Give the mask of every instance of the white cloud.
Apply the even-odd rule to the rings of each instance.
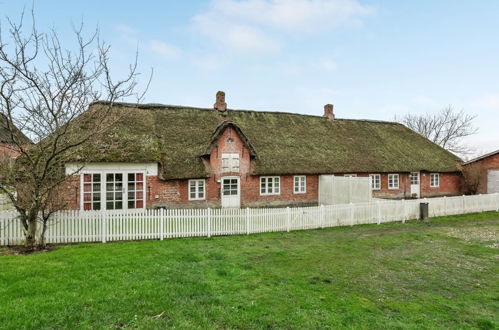
[[[323,58],[318,62],[319,66],[319,68],[329,72],[335,71],[337,67],[337,65],[332,59],[328,58]]]
[[[181,54],[181,50],[177,47],[167,43],[161,41],[155,40],[150,40],[147,45],[150,50],[160,56],[166,59],[171,60],[177,59],[180,58]]]
[[[210,71],[214,71],[220,68],[222,65],[221,61],[216,57],[203,55],[198,55],[200,56],[192,56],[190,61],[192,65],[193,65],[204,70]]]
[[[499,110],[499,95],[489,94],[490,95],[485,95],[479,98],[472,102],[472,106],[489,110]]]
[[[362,17],[373,13],[373,8],[359,4],[357,0],[245,0],[241,1],[229,0],[214,0],[212,3],[212,12],[241,21],[251,22],[283,30],[290,30],[302,32],[307,31],[314,31],[327,29],[331,27],[343,24],[354,23]]]
[[[225,49],[241,52],[247,52],[258,55],[275,53],[280,50],[280,43],[275,39],[265,34],[261,29],[245,24],[241,24],[233,23],[223,18],[222,20],[217,19],[215,13],[210,12],[203,15],[199,15],[194,18],[194,23],[197,30],[203,34],[216,42]]]
[[[137,35],[138,33],[139,32],[135,29],[125,24],[119,24],[115,26],[115,30],[121,33],[121,34],[130,35]]]
[[[311,33],[325,31],[340,25],[359,24],[362,18],[375,12],[371,7],[361,5],[357,0],[244,0],[240,1],[232,0],[212,0],[210,7],[206,12],[196,15],[193,19],[193,23],[196,30],[230,50],[263,54],[278,52],[282,47],[282,34]]]
[[[431,98],[423,95],[422,95],[415,98],[414,101],[418,104],[430,107],[439,107],[441,106],[438,102]]]

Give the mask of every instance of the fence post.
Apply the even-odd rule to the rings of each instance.
[[[465,196],[463,193],[462,198],[462,214],[465,214],[466,213],[465,202]]]
[[[208,238],[211,237],[211,208],[208,208],[208,221],[207,236]]]
[[[106,243],[106,212],[107,211],[103,210],[101,212],[101,229],[102,243]]]
[[[499,193],[495,193],[496,201],[496,212],[499,212]]]
[[[403,213],[402,223],[405,223],[407,215],[406,204],[406,200],[404,199],[402,199]]]
[[[379,200],[375,203],[377,204],[377,223],[378,225],[381,224],[381,204]]]
[[[245,221],[246,219],[246,234],[249,235],[250,231],[250,209],[248,208],[246,208]]]
[[[325,218],[325,208],[323,204],[321,204],[320,209],[321,215],[321,219],[320,228],[322,229],[324,228]]]
[[[291,218],[290,208],[288,207],[286,207],[286,228],[287,232],[290,232],[290,228]]]
[[[430,205],[428,204],[428,219],[430,216]],[[422,200],[424,200],[424,203],[428,203],[429,202],[428,201],[426,197]]]
[[[160,218],[159,216],[160,224],[160,240],[164,240],[164,208],[160,208]]]
[[[478,202],[480,213],[484,212],[483,211],[483,209],[482,196],[481,198],[482,194],[477,195],[479,196],[478,199],[479,202]]]
[[[354,205],[351,201],[349,204],[350,210],[350,225],[353,226],[354,224]]]
[[[446,216],[448,215],[447,208],[447,197],[445,196],[443,196],[444,206],[444,215]]]

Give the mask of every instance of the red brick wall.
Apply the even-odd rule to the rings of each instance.
[[[461,194],[461,187],[462,179],[461,174],[457,172],[451,173],[440,173],[440,187],[430,187],[430,172],[420,172],[420,187],[421,197],[428,197],[456,195]],[[410,175],[409,173],[399,173],[399,189],[388,189],[388,173],[372,173],[381,175],[381,190],[373,190],[373,196],[381,198],[411,198]],[[369,173],[354,173],[361,177],[369,176]],[[335,174],[342,177],[345,173]]]
[[[453,173],[440,173],[440,183],[439,187],[430,187],[430,173],[426,172],[421,172],[421,193],[422,197],[429,197],[442,196],[457,195],[461,194],[462,177],[460,173],[457,172]]]
[[[0,143],[0,157],[4,157],[15,158],[18,156],[19,156],[20,152],[16,150],[17,147],[13,145],[11,145],[4,143]]]

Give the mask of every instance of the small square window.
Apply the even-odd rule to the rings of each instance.
[[[370,174],[371,182],[372,191],[373,190],[380,190],[381,188],[381,175],[379,174]]]
[[[430,187],[434,188],[438,188],[440,183],[439,177],[439,173],[431,173],[430,176]]]
[[[260,195],[276,195],[280,194],[280,177],[260,177]]]
[[[389,174],[388,177],[388,188],[391,189],[396,190],[394,189],[399,189],[399,174]]]
[[[189,200],[204,200],[205,198],[205,180],[189,180]]]
[[[294,176],[294,192],[295,194],[306,193],[306,176]]]

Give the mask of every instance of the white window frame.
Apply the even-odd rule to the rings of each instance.
[[[222,167],[221,169],[223,174],[224,173],[236,173],[240,172],[240,163],[239,154],[237,153],[222,153],[221,163]]]
[[[141,168],[135,169],[131,165],[130,167],[122,166],[127,169],[125,170],[117,168],[113,169],[90,169],[85,168],[78,173],[80,177],[80,210],[84,210],[84,174],[101,174],[101,186],[100,190],[101,200],[101,206],[100,210],[108,210],[106,204],[107,202],[106,198],[107,174],[122,174],[123,176],[122,187],[123,185],[122,192],[123,196],[122,201],[122,210],[139,210],[146,209],[148,200],[146,191],[147,189],[147,171]],[[135,174],[139,173],[143,175],[143,187],[142,191],[143,197],[143,206],[140,208],[128,208],[128,176],[129,172]],[[138,192],[135,189],[134,192]]]
[[[293,190],[294,194],[305,194],[307,190],[306,188],[307,184],[306,176],[304,175],[300,175],[298,176],[294,176],[293,179]]]
[[[280,195],[280,185],[281,179],[280,181],[280,176],[264,176],[260,177],[260,194],[261,196],[274,195]],[[272,182],[272,192],[268,192],[268,185],[271,180]],[[262,191],[262,184],[265,183],[265,192]],[[276,186],[276,180],[278,184]]]
[[[388,189],[392,190],[396,190],[400,189],[400,175],[398,174],[388,174]],[[395,183],[394,177],[395,179],[396,177],[396,187],[393,183]],[[391,182],[389,181],[392,181],[392,184]]]
[[[370,174],[369,176],[371,180],[371,189],[374,190],[381,190],[381,174]],[[376,181],[375,177],[376,179],[377,177],[377,182]],[[377,183],[377,185],[375,184]]]
[[[420,172],[411,172],[409,176],[411,186],[412,185],[419,185],[420,183],[421,178],[420,177]],[[412,179],[414,178],[417,178],[417,183],[413,183],[413,181],[416,181]]]
[[[206,198],[206,184],[205,179],[190,179],[192,180],[188,180],[188,198],[190,201],[201,200],[205,200]],[[194,190],[195,197],[191,197],[191,184],[194,184],[195,192]],[[200,187],[200,183],[202,183],[202,192],[200,188]],[[202,197],[199,197],[200,193],[201,191],[202,193]]]
[[[438,173],[431,173],[430,176],[430,187],[433,188],[439,188],[440,186],[440,174]],[[436,178],[436,184],[434,184],[434,178]]]

